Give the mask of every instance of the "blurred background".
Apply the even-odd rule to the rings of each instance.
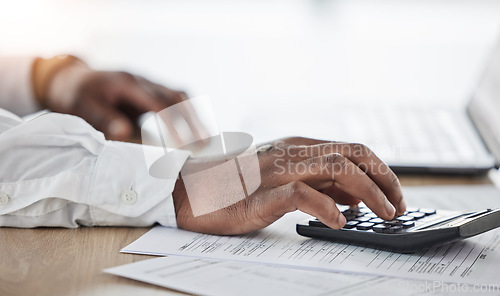
[[[365,104],[419,104],[436,103],[462,106],[470,96],[493,47],[500,38],[500,0],[400,0],[333,1],[323,0],[216,0],[212,1],[192,0],[165,1],[161,0],[88,0],[82,1],[54,0],[4,1],[0,4],[0,55],[29,55],[50,56],[66,53],[77,55],[97,69],[124,70],[141,75],[170,87],[184,90],[191,96],[210,94],[221,131],[249,131],[258,141],[295,132],[279,124],[290,121],[302,122],[307,127],[300,135],[315,136],[315,126],[304,119],[316,114],[326,124],[335,125],[335,119],[345,105],[358,106]]]

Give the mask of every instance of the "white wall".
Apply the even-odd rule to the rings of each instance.
[[[290,0],[233,1],[229,0],[125,1],[121,0],[93,1],[34,0],[30,1],[3,1],[0,5],[0,55],[76,53],[95,67],[133,71],[165,84],[184,89],[193,95],[206,93],[212,96],[221,127],[226,130],[240,130],[245,117],[259,118],[256,107],[276,110],[275,121],[302,110],[326,109],[344,102],[449,102],[462,105],[470,93],[491,48],[500,37],[500,1],[470,0],[414,0],[410,1],[368,0],[364,1]]]

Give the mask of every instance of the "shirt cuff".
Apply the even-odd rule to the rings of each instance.
[[[176,227],[176,218],[172,195],[173,190],[177,179],[158,179],[150,175],[146,159],[151,152],[162,153],[164,148],[119,142],[107,141],[96,162],[89,190],[87,204],[91,206],[91,215],[95,225],[128,225],[123,219],[129,218],[136,224],[142,224],[137,226],[148,225],[159,223],[165,226]],[[169,165],[169,171],[179,172],[190,154],[188,151],[177,150],[169,152],[169,158],[173,160]],[[112,215],[106,215],[107,211]]]

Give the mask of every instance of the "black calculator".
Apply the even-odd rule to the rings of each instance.
[[[392,220],[384,220],[378,217],[367,207],[362,204],[356,207],[339,206],[347,221],[344,227],[339,230],[332,229],[316,219],[308,220],[296,225],[296,229],[298,234],[308,237],[365,246],[406,253],[424,250],[434,246],[474,236],[500,226],[500,209],[490,209],[472,212],[460,212],[422,208],[408,208],[404,215],[396,217]]]

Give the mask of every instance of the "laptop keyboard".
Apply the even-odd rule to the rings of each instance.
[[[410,106],[397,105],[363,105],[359,106],[351,105],[340,105],[333,108],[326,108],[293,116],[284,116],[276,120],[275,115],[269,114],[262,115],[263,118],[274,118],[272,122],[257,121],[253,118],[246,121],[243,129],[260,135],[260,141],[273,139],[287,135],[298,135],[321,139],[331,139],[338,141],[366,144],[382,159],[391,166],[412,167],[435,167],[472,168],[493,166],[494,160],[491,154],[487,150],[468,117],[463,109],[446,108],[441,107],[433,108],[427,104]]]
[[[342,134],[348,135],[349,141],[361,141],[373,149],[381,158],[395,162],[414,162],[445,163],[472,162],[476,157],[476,149],[470,143],[462,129],[464,125],[463,119],[453,113],[442,110],[411,108],[381,108],[376,110],[361,109],[357,111],[357,118],[363,118],[359,121],[346,118],[340,119]],[[349,111],[344,115],[352,115]]]

